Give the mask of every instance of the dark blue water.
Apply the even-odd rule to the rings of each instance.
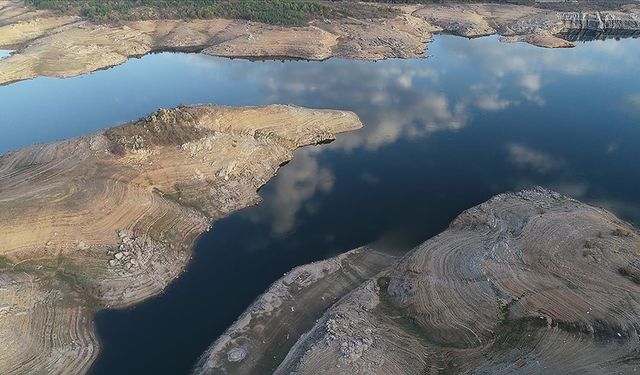
[[[255,62],[208,57],[197,54],[154,54],[109,70],[66,80],[43,78],[0,87],[0,152],[32,143],[70,137],[137,118],[160,107],[172,107],[182,103],[212,103],[234,105],[289,103],[311,107],[349,109],[359,114],[365,125],[364,130],[344,135],[330,145],[305,148],[260,192],[264,204],[241,211],[214,225],[214,229],[201,239],[187,272],[163,294],[129,310],[99,312],[96,324],[103,348],[92,372],[96,374],[187,374],[199,356],[268,285],[294,266],[327,257],[370,242],[404,251],[442,230],[457,214],[499,192],[542,185],[607,208],[626,219],[640,224],[640,176],[637,172],[640,153],[640,42],[632,39],[588,42],[574,49],[546,50],[523,44],[501,44],[495,37],[470,40],[440,35],[429,48],[432,58],[421,60],[397,60],[362,62],[333,59],[323,62]]]

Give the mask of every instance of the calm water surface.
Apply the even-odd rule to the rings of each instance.
[[[0,49],[0,59],[10,56],[10,54],[14,51],[10,50],[4,50]]]
[[[362,131],[346,134],[330,145],[303,148],[260,193],[264,204],[239,212],[214,225],[214,229],[199,241],[191,266],[161,295],[131,309],[99,312],[96,323],[103,350],[92,371],[96,374],[187,374],[199,356],[268,285],[294,266],[328,257],[370,242],[404,251],[442,230],[457,214],[499,192],[542,185],[610,209],[623,218],[640,225],[640,175],[637,171],[640,154],[640,42],[632,39],[588,42],[574,49],[548,50],[521,44],[502,44],[494,37],[471,40],[440,35],[430,47],[431,59],[362,62],[333,59],[323,62],[253,62],[210,57],[197,54],[153,54],[109,70],[70,79],[41,78],[0,87],[0,153],[32,143],[67,138],[134,119],[162,107],[199,103],[242,105],[291,103],[304,106],[355,110],[366,125]]]

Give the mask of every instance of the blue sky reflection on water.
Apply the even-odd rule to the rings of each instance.
[[[171,107],[183,103],[212,103],[232,105],[251,105],[271,103],[289,103],[327,107],[375,106],[390,113],[374,121],[390,124],[391,119],[402,122],[401,129],[385,129],[387,136],[393,132],[405,136],[415,135],[416,129],[396,115],[407,110],[437,110],[432,128],[452,126],[453,115],[460,125],[466,125],[466,115],[474,111],[500,111],[515,107],[525,109],[533,104],[543,108],[548,100],[569,99],[566,94],[581,93],[582,100],[603,93],[575,90],[580,87],[605,89],[603,82],[609,81],[606,98],[619,104],[615,110],[637,108],[640,94],[637,85],[638,55],[637,40],[599,41],[581,44],[575,49],[554,50],[542,49],[523,44],[502,44],[494,37],[471,40],[441,35],[430,47],[431,58],[422,60],[391,60],[376,62],[363,62],[335,59],[323,62],[279,61],[256,62],[218,58],[196,54],[176,54],[166,53],[150,55],[107,70],[68,79],[42,77],[0,88],[0,108],[5,115],[0,127],[6,134],[0,142],[0,152],[28,144],[73,136],[131,120],[161,107]],[[399,106],[399,95],[421,96]],[[378,139],[371,139],[368,144],[382,142],[383,134],[377,133]]]

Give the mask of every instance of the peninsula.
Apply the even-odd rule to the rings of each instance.
[[[158,111],[135,122],[64,141],[31,146],[0,156],[0,224],[3,229],[0,246],[0,374],[20,374],[37,372],[74,374],[86,372],[97,354],[99,346],[93,330],[92,317],[97,309],[129,306],[161,292],[187,266],[195,240],[216,221],[239,209],[259,203],[257,192],[291,157],[297,147],[323,143],[334,139],[335,134],[361,128],[358,116],[350,112],[308,109],[278,105],[238,108],[198,105]]]

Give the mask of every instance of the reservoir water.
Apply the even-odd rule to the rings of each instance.
[[[41,78],[0,87],[0,153],[30,144],[75,136],[135,119],[162,107],[199,103],[238,105],[288,103],[310,107],[354,110],[366,126],[361,131],[341,135],[332,144],[299,149],[290,163],[260,191],[264,203],[236,213],[218,223],[199,242],[187,271],[162,294],[130,309],[98,312],[96,323],[102,351],[91,372],[95,374],[187,374],[199,356],[268,285],[295,266],[328,257],[371,242],[403,252],[442,230],[458,213],[500,192],[541,185],[606,208],[639,226],[640,220],[640,43],[633,39],[584,42],[573,49],[549,50],[522,44],[503,44],[495,36],[473,40],[439,35],[429,47],[430,59],[366,62],[332,59],[322,62],[233,60],[194,54],[157,53],[111,69],[68,79]]]

